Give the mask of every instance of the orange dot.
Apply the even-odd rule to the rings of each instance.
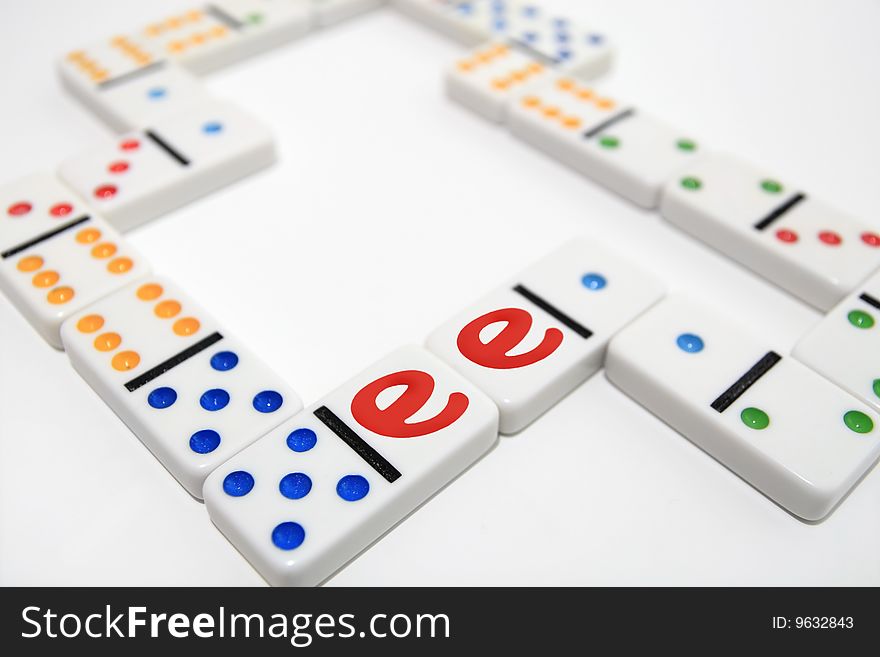
[[[564,91],[568,91],[574,89],[575,85],[574,81],[568,78],[562,78],[557,81],[557,87]]]
[[[476,57],[479,61],[484,62],[488,62],[492,59],[494,55],[494,51],[484,51],[477,54]]]
[[[111,362],[112,367],[118,371],[128,371],[137,367],[140,361],[140,357],[138,353],[133,351],[124,351],[114,355]]]
[[[194,45],[200,45],[204,43],[207,39],[206,35],[201,33],[197,33],[191,37],[191,40]]]
[[[30,272],[39,269],[43,264],[43,258],[36,256],[28,256],[18,261],[17,268],[23,272]]]
[[[606,98],[597,99],[595,103],[598,108],[605,110],[611,109],[615,106],[615,102],[613,100]]]
[[[504,90],[508,89],[510,85],[510,81],[502,78],[497,78],[492,81],[491,85],[494,89],[499,90]]]
[[[582,89],[577,92],[576,96],[581,100],[587,101],[592,99],[595,95],[593,91],[589,89]]]
[[[97,82],[100,82],[106,79],[109,75],[106,70],[101,70],[93,72],[90,76],[90,80]]]
[[[184,50],[185,44],[179,41],[175,41],[168,44],[168,50],[174,53],[178,53]]]
[[[50,303],[58,305],[66,303],[74,297],[74,289],[68,286],[61,286],[50,291],[47,295],[47,299]]]
[[[125,273],[132,269],[134,263],[129,257],[120,257],[112,260],[107,266],[107,270],[112,273],[117,274]]]
[[[191,317],[183,318],[175,322],[173,329],[176,334],[182,336],[188,336],[197,332],[200,328],[200,324],[198,320]]]
[[[536,62],[531,64],[527,67],[527,71],[531,74],[537,74],[542,72],[545,68],[539,63]]]
[[[56,284],[60,278],[60,276],[56,271],[46,270],[37,273],[32,279],[32,284],[36,287],[43,288],[50,287]]]
[[[163,289],[160,285],[153,283],[149,283],[141,286],[137,291],[137,297],[144,301],[150,301],[155,299],[162,295]]]
[[[185,19],[192,22],[197,21],[202,17],[201,11],[195,10],[191,10],[185,14]]]
[[[101,236],[101,231],[94,228],[88,228],[80,231],[76,236],[76,241],[82,244],[92,243],[98,240]]]
[[[582,123],[579,117],[573,116],[567,116],[562,119],[563,124],[566,128],[575,129],[580,127]]]
[[[105,319],[100,315],[93,314],[82,317],[77,323],[77,327],[80,332],[87,333],[91,333],[100,329],[104,325]]]
[[[558,107],[552,106],[547,106],[543,111],[544,115],[549,118],[554,118],[560,115],[561,111]]]
[[[170,29],[176,29],[181,27],[182,22],[179,17],[172,17],[166,20],[166,26]]]
[[[91,254],[94,258],[103,259],[109,257],[115,254],[117,250],[116,244],[106,242],[97,245],[92,249]]]
[[[529,74],[528,70],[523,70],[515,71],[511,74],[511,78],[515,81],[523,81],[527,78]]]
[[[457,67],[460,71],[467,72],[471,71],[474,67],[473,63],[468,60],[462,60],[457,63]]]
[[[96,337],[93,344],[95,349],[99,351],[106,352],[116,349],[121,343],[121,337],[118,333],[112,332],[104,333]]]
[[[225,36],[228,32],[227,28],[220,26],[215,26],[210,32],[211,35],[215,37],[221,37]]]
[[[154,311],[157,316],[161,318],[170,318],[176,316],[181,310],[181,304],[175,300],[166,300],[157,304]]]
[[[523,106],[530,108],[534,108],[540,106],[540,99],[535,96],[525,96],[522,101]]]
[[[494,53],[497,55],[503,55],[509,52],[509,47],[505,44],[497,44],[494,49]]]

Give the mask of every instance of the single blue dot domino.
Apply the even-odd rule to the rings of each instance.
[[[158,100],[164,98],[167,94],[167,90],[163,87],[155,87],[148,90],[147,95],[151,100]]]
[[[241,497],[248,494],[253,488],[255,482],[253,476],[249,473],[245,471],[235,471],[230,473],[224,478],[223,485],[224,492],[233,497]]]
[[[605,288],[607,284],[607,279],[600,274],[592,272],[584,275],[581,280],[582,283],[587,289],[595,291]]]
[[[169,407],[175,403],[177,399],[177,393],[173,388],[167,387],[160,387],[150,392],[147,399],[148,403],[152,408],[159,409],[163,409]]]
[[[273,529],[271,536],[272,541],[275,546],[283,550],[292,550],[300,546],[303,542],[305,538],[305,530],[301,525],[295,522],[282,522]]]
[[[676,343],[680,349],[688,353],[697,353],[703,350],[704,346],[703,340],[698,335],[687,333],[685,333],[678,336]]]
[[[235,368],[239,361],[239,359],[236,353],[229,351],[222,351],[215,354],[211,357],[210,364],[213,369],[219,371],[227,371]]]
[[[205,134],[213,135],[222,132],[223,128],[222,123],[215,121],[209,121],[203,125],[202,129]]]
[[[221,439],[219,433],[214,430],[208,429],[204,429],[196,432],[191,436],[189,441],[190,447],[194,452],[201,454],[206,454],[212,452],[219,446]]]
[[[256,394],[253,400],[253,406],[256,411],[263,413],[271,413],[279,409],[283,403],[283,398],[281,394],[273,390],[265,390]]]
[[[226,407],[230,400],[230,396],[228,392],[222,389],[217,388],[208,390],[201,395],[200,400],[200,404],[203,409],[211,412],[220,410]]]
[[[286,440],[287,445],[293,452],[305,452],[313,448],[317,441],[317,435],[313,430],[306,428],[298,428],[290,433]]]
[[[360,475],[346,475],[339,480],[336,489],[338,495],[343,499],[347,501],[357,501],[363,499],[369,492],[369,483],[366,478]]]
[[[306,496],[310,491],[312,487],[312,482],[308,475],[301,473],[289,473],[282,478],[279,483],[279,491],[285,498],[292,499],[300,499]]]

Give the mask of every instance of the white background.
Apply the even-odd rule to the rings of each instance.
[[[517,270],[570,237],[587,234],[626,253],[676,290],[697,296],[740,318],[786,352],[819,314],[664,223],[657,214],[638,210],[443,97],[442,71],[462,50],[458,45],[387,8],[210,76],[207,83],[217,95],[235,99],[274,127],[279,142],[280,165],[130,233],[158,271],[175,279],[298,389],[307,404],[402,343],[421,342],[433,327]],[[880,475],[872,471],[826,522],[812,526],[793,518],[611,386],[600,372],[518,436],[503,438],[497,448],[329,581],[336,585],[565,584],[880,584]],[[544,1],[608,32],[619,54],[605,88],[688,130],[706,146],[738,152],[878,226],[880,3],[873,1]],[[202,505],[187,494],[56,352],[0,296],[0,581],[4,584],[165,585],[255,585],[263,581],[212,525]],[[108,131],[58,86],[53,59],[66,51],[191,5],[172,1],[6,1],[0,25],[0,75],[2,80],[0,181],[55,167],[61,159],[107,137]]]

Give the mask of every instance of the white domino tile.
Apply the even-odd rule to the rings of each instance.
[[[378,8],[386,4],[386,0],[311,0],[314,14],[314,23],[320,27],[328,27]]]

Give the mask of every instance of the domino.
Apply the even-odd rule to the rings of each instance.
[[[470,17],[475,13],[482,15],[484,5],[488,5],[489,0],[390,0],[392,6],[411,18],[468,47],[474,47],[492,38],[492,33],[487,27],[484,21],[475,20]]]
[[[660,299],[665,290],[654,278],[613,253],[584,240],[576,240],[563,245],[435,330],[427,339],[427,348],[486,393],[500,409],[500,430],[504,435],[518,432],[547,410],[601,367],[609,338]]]
[[[125,231],[266,167],[275,161],[273,137],[264,125],[232,104],[214,101],[192,105],[185,111],[155,122],[151,128],[125,134],[62,163],[58,175],[82,197],[88,199],[118,229]]]
[[[419,347],[404,347],[390,354],[224,464],[207,479],[204,489],[205,505],[213,522],[270,584],[309,586],[322,582],[492,448],[497,441],[498,410],[488,398],[435,357]]]
[[[446,90],[449,97],[489,120],[499,123],[505,121],[507,105],[516,94],[547,78],[549,73],[544,64],[510,45],[502,43],[492,43],[480,47],[463,58],[459,58],[447,72],[445,79]]]
[[[70,317],[62,326],[61,337],[74,368],[192,496],[200,498],[205,477],[220,464],[303,408],[300,400],[292,390],[173,283],[163,278],[152,278],[128,286]]]
[[[46,341],[61,349],[60,326],[66,318],[106,295],[149,273],[149,266],[144,258],[125,242],[115,230],[48,174],[34,174],[0,187],[0,287],[10,300]]]
[[[148,57],[144,65],[133,68],[123,68],[121,73],[110,75],[111,68],[101,68],[94,58],[97,54],[85,54],[101,50],[96,48],[90,50],[71,53],[62,58],[59,67],[59,73],[64,87],[115,131],[122,132],[146,126],[156,120],[183,110],[189,105],[207,100],[209,94],[199,80],[182,68],[167,60],[154,60]]]
[[[554,75],[512,102],[507,111],[507,121],[512,134],[627,199],[645,208],[658,206],[661,190],[668,180],[693,160],[699,149],[697,140],[630,105],[610,97],[567,76]]]
[[[871,409],[792,358],[783,357],[724,316],[682,299],[671,299],[661,303],[611,339],[606,360],[606,375],[612,383],[771,499],[794,514],[810,521],[825,517],[880,456],[878,417]]]
[[[801,339],[793,350],[793,356],[880,413],[880,319],[880,273],[879,271],[837,306]]]
[[[208,4],[182,12],[154,22],[132,35],[131,40],[161,57],[175,60],[196,75],[201,75],[227,66],[246,58],[280,46],[307,33],[311,28],[311,3],[294,0],[215,0]]]
[[[385,4],[385,0],[313,0],[314,23],[319,27],[328,27],[375,9]]]
[[[661,214],[670,222],[809,304],[826,312],[880,267],[880,233],[762,169],[724,154],[712,153],[694,161],[670,180],[662,190]]]

